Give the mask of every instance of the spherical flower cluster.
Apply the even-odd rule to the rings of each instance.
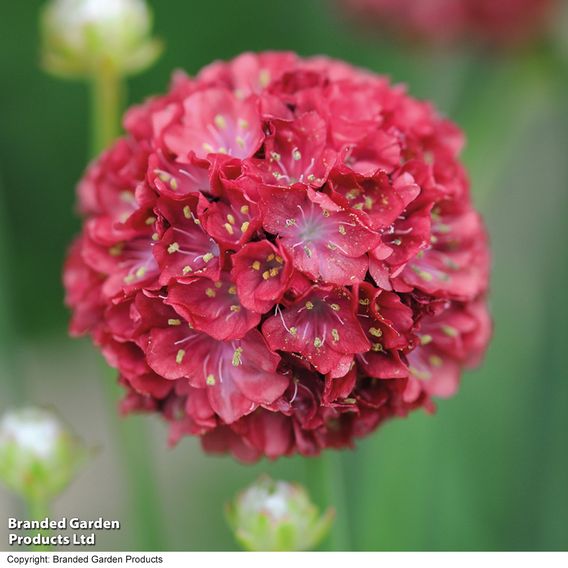
[[[90,166],[78,189],[80,208],[86,218],[83,232],[70,251],[64,276],[73,334],[90,333],[127,390],[122,410],[160,412],[170,423],[173,442],[187,434],[201,436],[206,451],[230,452],[243,461],[293,454],[313,455],[328,447],[340,448],[369,433],[383,421],[421,407],[432,408],[432,396],[448,397],[457,390],[461,368],[477,363],[488,342],[490,326],[484,299],[488,281],[488,246],[482,220],[471,204],[466,174],[457,157],[463,144],[461,132],[427,103],[417,101],[384,78],[326,58],[301,59],[290,53],[244,54],[227,63],[214,63],[192,78],[176,73],[169,93],[130,110],[125,117],[126,134]]]
[[[523,44],[543,28],[555,0],[342,0],[346,8],[359,16],[366,25],[377,25],[381,28],[412,40],[438,45],[460,41],[495,46],[507,46]]]

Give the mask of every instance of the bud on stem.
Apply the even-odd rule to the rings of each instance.
[[[301,485],[273,480],[267,476],[263,476],[236,497],[234,501],[227,506],[227,518],[238,542],[246,549],[252,551],[299,551],[312,549],[323,539],[330,529],[334,516],[334,510],[328,509],[323,516],[311,501],[307,492]]]

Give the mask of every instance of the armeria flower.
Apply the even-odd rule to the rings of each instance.
[[[328,509],[323,515],[312,502],[306,490],[301,485],[280,481],[275,481],[264,475],[240,493],[227,506],[227,519],[236,539],[244,549],[251,551],[301,551],[313,549],[329,533],[334,517],[334,510]]]
[[[360,0],[342,0],[343,7],[354,13],[366,26],[375,25],[411,40],[437,45],[458,42],[471,42],[494,46],[513,46],[523,44],[541,31],[550,15],[551,9],[556,0]]]
[[[117,368],[126,393],[122,410],[160,413],[171,425],[172,443],[187,435],[199,435],[207,452],[228,452],[245,461],[294,454],[313,455],[328,447],[345,448],[386,420],[420,408],[433,409],[433,397],[454,395],[463,369],[480,360],[491,333],[485,302],[490,267],[487,240],[481,219],[471,204],[467,178],[458,158],[463,142],[460,131],[427,103],[416,101],[384,78],[323,57],[303,60],[290,53],[245,54],[228,63],[214,63],[193,79],[176,73],[170,92],[129,111],[125,119],[126,135],[91,164],[79,186],[79,206],[86,219],[83,232],[70,250],[64,277],[74,334],[90,333],[110,364]]]
[[[151,37],[152,16],[145,0],[52,0],[46,4],[42,13],[41,27],[43,44],[43,63],[47,70],[54,74],[66,77],[89,76],[96,66],[110,64],[124,74],[136,73],[148,67],[161,53],[161,43]]]
[[[80,467],[87,457],[87,450],[82,442],[54,412],[46,409],[34,407],[27,407],[6,412],[0,419],[0,480],[31,503],[46,503],[66,488],[76,475]]]

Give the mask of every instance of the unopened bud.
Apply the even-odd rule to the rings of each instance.
[[[44,9],[41,20],[42,46],[42,56],[44,67],[55,75],[69,77],[90,77],[100,65],[112,65],[116,71],[124,75],[132,74],[143,70],[152,64],[162,51],[161,43],[151,37],[152,17],[145,0],[50,0]]]
[[[313,549],[327,534],[333,521],[334,511],[330,508],[322,515],[311,501],[307,492],[301,485],[278,481],[263,476],[241,493],[227,506],[227,518],[236,538],[245,549],[253,551],[299,551]]]
[[[8,487],[28,500],[43,501],[51,499],[65,488],[74,477],[78,468],[84,460],[87,453],[84,446],[53,412],[40,408],[30,407],[7,412],[0,421],[0,478]]]

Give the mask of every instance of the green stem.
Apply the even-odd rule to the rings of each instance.
[[[50,508],[47,500],[36,498],[29,498],[26,502],[28,512],[29,520],[36,520],[41,521],[47,517],[48,519],[50,515]],[[51,550],[49,545],[38,544],[40,545],[31,545],[32,550],[39,551]],[[46,537],[50,535],[49,529],[40,529],[39,533],[42,537]]]
[[[329,451],[320,456],[306,459],[306,469],[307,483],[311,496],[318,505],[323,510],[332,505],[337,513],[332,527],[330,536],[327,540],[329,549],[336,551],[350,551],[350,525],[348,504],[346,498],[343,466],[341,453]]]
[[[96,156],[118,137],[120,130],[120,120],[125,89],[124,81],[111,61],[103,61],[91,79],[92,118],[91,133],[91,157]]]
[[[508,158],[513,154],[517,140],[521,139],[534,118],[542,109],[543,98],[547,96],[548,83],[543,75],[541,62],[538,56],[529,55],[516,61],[505,60],[491,63],[475,73],[455,112],[457,123],[465,130],[468,142],[464,155],[465,161],[472,175],[472,184],[475,201],[482,207],[486,206],[490,195],[495,189]]]
[[[10,218],[7,210],[4,190],[0,173],[0,375],[6,377],[4,381],[9,391],[5,397],[3,402],[10,404],[21,404],[24,399],[24,386],[23,377],[20,371],[17,354],[18,347],[16,318],[14,310],[12,257],[11,250],[11,243],[12,233],[10,229]]]

